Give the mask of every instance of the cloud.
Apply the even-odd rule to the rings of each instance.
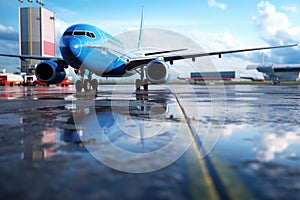
[[[277,11],[275,6],[271,4],[267,1],[263,1],[258,4],[258,12],[259,16],[253,18],[256,25],[259,30],[264,33],[263,37],[267,40],[269,40],[273,38],[278,38],[281,40],[286,40],[291,37],[291,32],[288,30],[291,30],[292,26],[287,16],[283,13]]]
[[[241,49],[248,48],[256,47],[267,46],[266,44],[257,43],[253,44],[250,44],[244,41],[238,40],[236,36],[229,31],[224,31],[219,33],[211,32],[204,32],[195,30],[193,31],[190,30],[183,33],[192,39],[206,52]],[[260,51],[251,51],[253,52],[248,52],[232,54],[223,55],[221,59],[216,56],[212,56],[208,58],[214,63],[214,65],[218,70],[222,71],[235,70],[238,72],[246,73],[246,66],[252,63],[260,63],[261,61]],[[202,65],[203,69],[205,66],[209,72],[211,66]],[[255,72],[254,75],[258,76],[261,74]]]
[[[14,30],[14,28],[10,26],[5,26],[1,24],[0,25],[0,40],[1,40],[18,41],[19,37],[19,35],[18,31]]]
[[[254,16],[253,19],[256,27],[261,36],[260,37],[266,42],[271,45],[278,45],[296,43],[294,42],[299,41],[300,31],[300,26],[296,26],[291,23],[287,15],[281,12],[277,11],[276,7],[267,1],[262,1],[257,5],[258,12],[258,16]],[[270,55],[270,59],[278,63],[298,63],[300,59],[300,52],[298,48],[289,48],[285,49],[277,50],[272,50]]]
[[[280,7],[282,8],[282,9],[289,12],[295,13],[297,11],[297,7],[296,6],[284,5]]]
[[[58,37],[62,37],[61,36],[66,29],[71,25],[66,22],[58,18],[56,18],[55,24],[55,28],[56,34]]]
[[[19,43],[18,41],[6,40],[0,40],[0,53],[13,54],[19,54]],[[7,69],[7,72],[15,72],[17,67],[19,67],[19,63],[20,63],[19,59],[13,58],[4,57],[0,57],[0,69],[4,69],[3,68]]]
[[[61,56],[59,48],[59,42],[61,38],[61,37],[64,32],[64,31],[71,25],[66,22],[60,19],[61,18],[56,18],[55,25],[55,32],[56,48],[56,54],[59,56]]]
[[[9,26],[5,26],[1,24],[0,25],[0,53],[13,54],[19,54],[19,33],[13,27]],[[1,60],[0,64],[1,64],[0,68],[6,68],[8,72],[12,72],[16,71],[16,67],[20,66],[19,65],[19,59],[14,58],[0,57]]]
[[[208,2],[209,6],[213,7],[217,7],[223,10],[227,8],[227,5],[222,3],[217,2],[214,0],[209,0]]]
[[[263,33],[262,36],[266,41],[271,41],[275,39],[278,41],[278,40],[282,43],[286,41],[297,41],[298,38],[299,40],[300,30],[300,26],[294,26],[290,21],[288,17],[284,13],[280,12],[278,12],[275,6],[271,4],[267,1],[263,1],[258,4],[258,17],[254,16],[253,19],[258,30]]]
[[[289,146],[290,145],[296,141],[297,141],[297,135],[293,132],[288,132],[281,135],[280,136],[273,133],[266,135],[262,138],[255,142],[254,151],[257,151],[257,159],[260,161],[270,161],[274,159],[276,154],[284,152]]]

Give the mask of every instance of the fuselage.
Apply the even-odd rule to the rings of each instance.
[[[86,69],[95,74],[99,76],[110,77],[115,77],[128,76],[133,74],[133,72],[128,72],[126,69],[126,60],[130,58],[134,57],[134,55],[130,55],[126,53],[126,46],[119,40],[109,34],[98,28],[94,26],[85,24],[77,24],[68,28],[63,34],[61,38],[59,47],[63,58],[70,66],[76,69]]]

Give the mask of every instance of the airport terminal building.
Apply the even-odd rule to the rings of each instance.
[[[190,77],[191,75],[191,80],[195,81],[193,82],[202,81],[230,81],[234,79],[235,79],[235,71],[222,71],[218,72],[191,72]]]
[[[51,56],[55,56],[55,14],[52,12],[42,7],[20,7],[19,12],[19,23],[20,33],[19,37],[20,45],[20,54],[25,55]],[[29,66],[34,65],[41,61],[35,60],[30,61],[21,61],[21,72],[26,72],[26,68]]]

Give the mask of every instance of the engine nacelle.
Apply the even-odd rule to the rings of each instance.
[[[58,63],[54,62],[56,61],[49,60],[51,61],[46,61],[39,63],[36,67],[35,71],[37,79],[43,82],[51,84],[56,84],[61,82],[65,79],[66,75],[66,73],[63,66]]]
[[[169,67],[167,63],[161,60],[154,60],[150,62],[149,62],[146,67],[146,76],[149,82],[151,83],[155,83],[159,84],[166,83],[169,79]]]

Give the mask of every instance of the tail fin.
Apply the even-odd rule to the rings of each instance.
[[[143,28],[143,21],[144,15],[143,11],[143,7],[142,5],[141,17],[140,28],[139,35],[138,46],[138,50],[142,51],[142,42]]]

